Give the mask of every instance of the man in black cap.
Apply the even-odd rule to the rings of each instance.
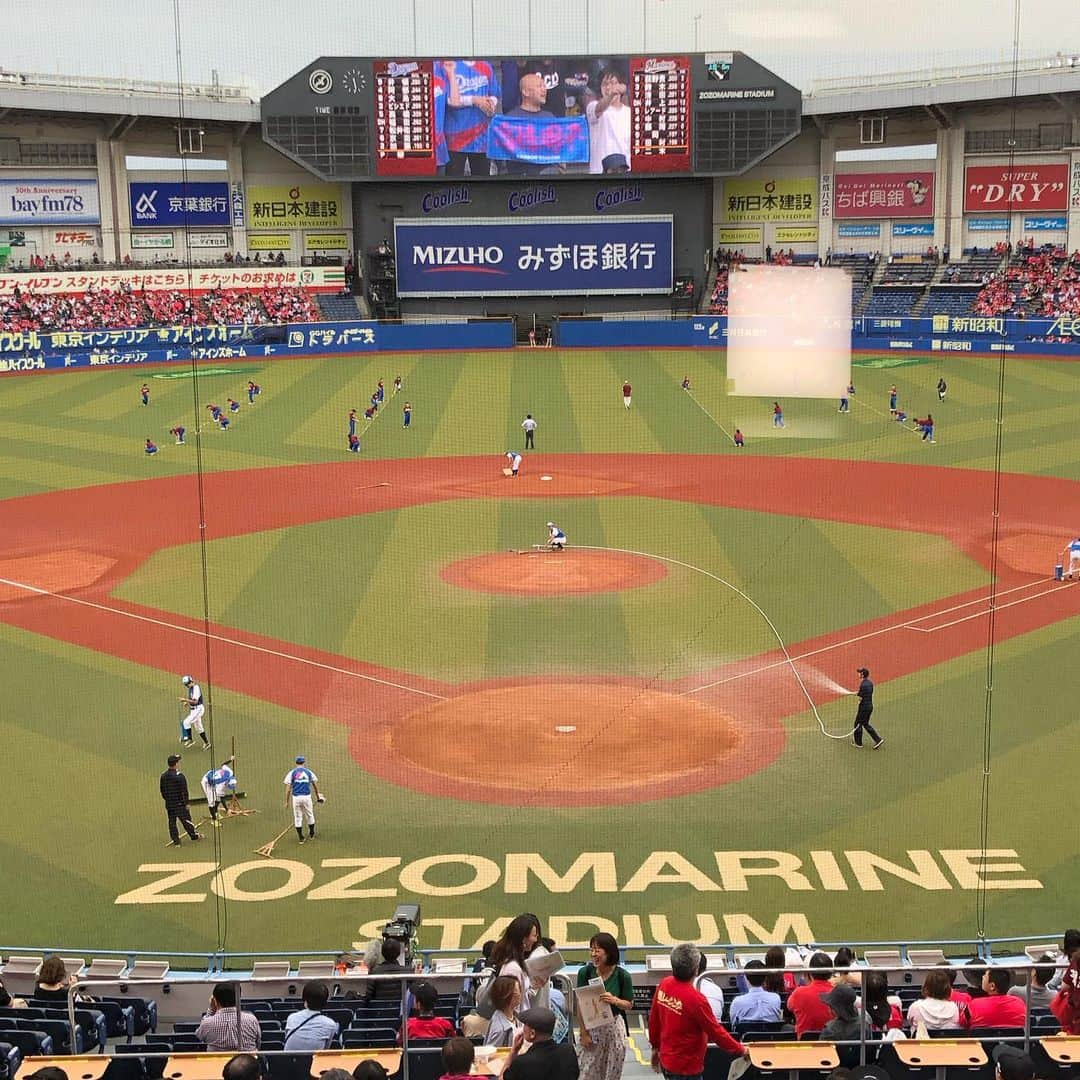
[[[160,775],[159,787],[161,796],[165,803],[170,839],[170,846],[180,846],[181,842],[176,823],[178,819],[193,842],[202,839],[192,822],[188,805],[189,797],[186,777],[177,769],[182,756],[173,754],[167,758],[168,769]]]
[[[870,723],[870,718],[873,712],[873,699],[874,685],[870,678],[869,669],[863,667],[858,669],[861,680],[857,694],[859,698],[859,703],[852,736],[855,747],[862,747],[862,735],[864,730],[873,740],[873,750],[880,748],[884,740]]]
[[[552,1040],[557,1018],[550,1008],[534,1006],[518,1014],[518,1018],[524,1026],[523,1031],[514,1040],[508,1062],[503,1074],[506,1080],[578,1080],[579,1068],[576,1053],[568,1044],[557,1044]],[[521,1055],[522,1044],[527,1041],[532,1044],[527,1054]]]

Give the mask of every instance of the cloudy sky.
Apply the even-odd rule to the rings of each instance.
[[[614,53],[648,50],[743,50],[806,91],[819,78],[1009,60],[1012,53],[1014,0],[603,0],[339,0],[179,0],[180,52],[186,81],[209,82],[215,70],[223,82],[243,84],[263,93],[319,55]],[[6,70],[176,80],[178,54],[172,0],[0,0],[0,64]],[[1021,0],[1021,56],[1052,56],[1058,51],[1080,53],[1079,0]]]

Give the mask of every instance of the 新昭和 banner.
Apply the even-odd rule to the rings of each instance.
[[[673,273],[673,219],[669,214],[651,217],[619,216],[600,218],[461,219],[442,221],[407,219],[395,221],[395,245],[398,294],[404,297],[514,295],[573,295],[635,293],[671,293]]]

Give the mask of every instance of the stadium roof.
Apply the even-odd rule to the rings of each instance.
[[[1059,54],[1055,56],[1021,61],[1014,74],[1012,63],[988,64],[842,77],[815,82],[803,99],[803,114],[819,120],[832,116],[911,109],[935,110],[935,116],[952,105],[1010,100],[1014,93],[1026,99],[1046,96],[1075,115],[1080,115],[1080,54]],[[40,113],[77,113],[83,116],[176,118],[182,101],[184,119],[245,124],[260,122],[259,99],[248,87],[219,84],[184,84],[181,97],[175,82],[96,77],[83,77],[0,70],[0,119],[13,110]]]
[[[1014,72],[1012,63],[986,64],[843,77],[815,82],[811,90],[804,94],[803,114],[818,117],[843,114],[889,111],[910,108],[924,108],[1008,100],[1015,94],[1025,98],[1047,96],[1074,113],[1080,112],[1080,55],[1059,55],[1021,61]],[[1016,77],[1015,92],[1013,86],[1014,73]]]

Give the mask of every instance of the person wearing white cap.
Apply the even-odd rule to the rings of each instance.
[[[552,550],[563,550],[567,542],[565,534],[554,522],[550,521],[545,524],[549,531],[548,547]]]
[[[288,772],[283,780],[286,790],[286,809],[291,797],[294,822],[300,844],[306,843],[303,828],[305,821],[308,827],[308,839],[315,838],[315,819],[313,809],[312,792],[318,802],[322,803],[326,799],[319,793],[316,775],[305,766],[305,757],[301,755],[295,758],[295,767]]]
[[[202,749],[210,750],[210,743],[204,730],[203,719],[205,709],[201,688],[190,675],[183,675],[180,681],[186,689],[186,696],[179,699],[188,706],[188,714],[181,720],[181,745],[191,746],[193,741],[192,730],[198,733],[202,741]]]
[[[212,827],[221,828],[221,823],[218,819],[218,808],[228,796],[235,794],[238,784],[236,776],[232,767],[235,763],[235,756],[231,756],[217,768],[212,768],[202,777],[201,786],[207,801]]]

